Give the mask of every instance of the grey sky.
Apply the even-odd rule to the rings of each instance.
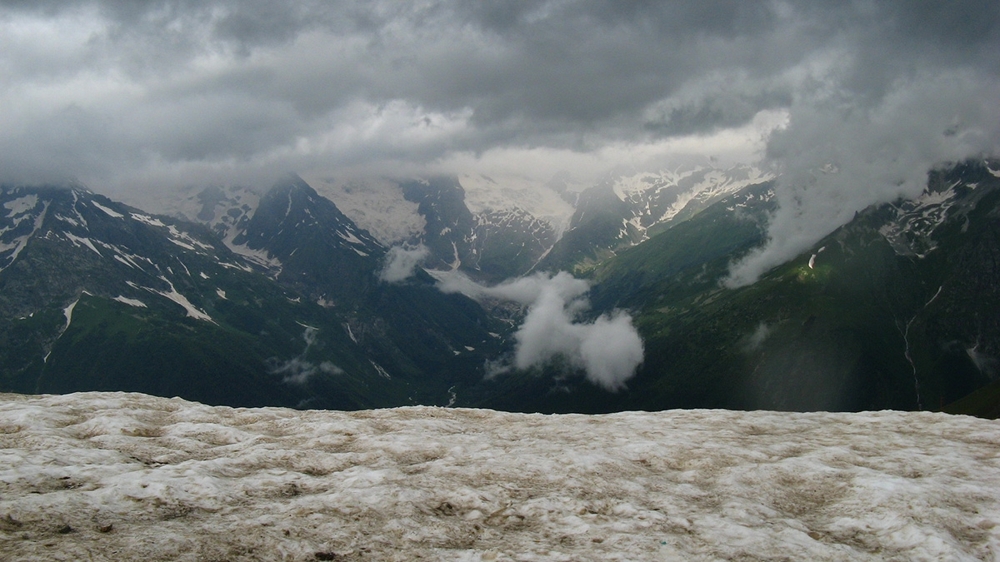
[[[593,173],[639,155],[658,158],[677,150],[744,159],[765,154],[784,170],[804,175],[837,147],[842,166],[877,170],[876,158],[924,169],[936,160],[997,150],[1000,122],[993,107],[1000,98],[1000,6],[995,0],[909,1],[573,1],[275,2],[272,1],[0,1],[0,179],[8,182],[78,178],[99,191],[123,192],[184,183],[265,181],[272,172],[338,170],[374,173],[504,165],[543,175],[561,166]],[[952,140],[914,146],[913,134],[939,136]],[[864,147],[871,155],[852,154],[853,147]],[[788,126],[772,136],[775,125]]]

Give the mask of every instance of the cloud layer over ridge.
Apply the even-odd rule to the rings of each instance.
[[[867,204],[914,193],[927,169],[940,161],[1000,151],[1000,5],[995,0],[810,2],[805,0],[670,2],[622,2],[607,0],[475,3],[458,0],[276,3],[257,0],[112,0],[38,1],[0,0],[0,182],[82,181],[97,190],[131,200],[166,186],[217,183],[270,185],[273,175],[287,173],[378,174],[508,172],[542,177],[565,168],[588,178],[619,165],[657,166],[682,153],[741,160],[764,158],[785,174],[776,189],[781,207],[772,222],[769,245],[733,267],[732,284],[749,282]]]

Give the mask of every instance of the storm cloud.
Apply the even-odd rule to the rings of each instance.
[[[551,160],[592,175],[638,159],[663,166],[677,151],[746,160],[764,158],[786,174],[776,189],[782,208],[772,221],[770,245],[734,268],[733,283],[749,282],[777,260],[808,245],[804,225],[821,215],[826,229],[860,206],[916,190],[912,182],[938,161],[996,151],[999,125],[994,108],[1000,81],[1000,6],[995,0],[810,2],[805,0],[672,2],[560,1],[294,2],[153,0],[7,1],[0,7],[0,181],[32,182],[77,179],[99,191],[131,199],[159,188],[190,184],[231,183],[269,185],[276,174],[462,172],[487,166],[514,168],[525,174],[551,174]],[[819,176],[824,167],[841,175]]]

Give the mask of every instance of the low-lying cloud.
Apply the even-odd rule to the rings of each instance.
[[[384,266],[379,275],[380,280],[389,283],[399,283],[413,276],[416,269],[429,255],[429,249],[422,244],[414,248],[407,248],[400,246],[392,247],[387,253]]]
[[[282,382],[288,384],[302,385],[309,381],[316,373],[320,372],[332,375],[345,373],[342,369],[330,361],[323,361],[318,364],[311,362],[305,358],[311,347],[315,344],[319,329],[306,325],[302,338],[306,343],[306,347],[302,354],[294,358],[282,362],[276,358],[271,358],[269,373],[282,376]]]
[[[788,126],[771,134],[766,153],[781,174],[774,187],[778,208],[770,218],[766,243],[732,265],[726,285],[734,288],[755,282],[763,273],[799,255],[832,231],[850,221],[856,213],[871,205],[919,195],[926,185],[928,171],[940,165],[970,157],[991,155],[1000,149],[1000,105],[1000,82],[991,78],[983,78],[965,70],[900,79],[875,101],[859,94],[820,88],[792,106]]]
[[[316,364],[298,357],[287,361],[279,363],[273,366],[269,373],[273,374],[282,375],[282,383],[304,385],[312,376],[318,372],[322,372],[328,374],[342,374],[344,371],[331,362],[326,361]]]
[[[445,292],[460,292],[475,299],[494,298],[516,302],[529,307],[523,323],[515,333],[516,346],[512,365],[500,366],[500,370],[511,367],[523,370],[544,365],[559,357],[585,372],[587,380],[610,391],[620,390],[642,362],[644,349],[642,340],[632,323],[631,317],[623,310],[603,315],[591,322],[580,322],[579,317],[590,307],[586,297],[590,284],[563,271],[553,276],[541,273],[490,287],[481,286],[462,274],[451,274],[442,280],[438,287]]]

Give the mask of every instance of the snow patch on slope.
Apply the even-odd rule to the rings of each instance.
[[[165,227],[165,224],[159,220],[145,215],[134,213],[129,213],[132,219],[154,227]]]
[[[215,322],[208,314],[194,306],[186,297],[177,291],[172,283],[166,278],[160,275],[160,279],[168,285],[170,291],[161,291],[149,288],[144,289],[160,295],[178,304],[184,308],[188,317],[210,322]]]
[[[240,229],[232,228],[227,231],[227,233],[223,241],[224,245],[232,252],[242,257],[250,262],[262,267],[270,272],[272,277],[276,278],[283,269],[283,265],[279,259],[270,255],[270,253],[262,249],[258,250],[252,249],[246,244],[236,244],[235,240],[242,232]],[[245,266],[235,266],[231,264],[221,263],[222,267],[232,267],[248,271],[253,270]]]
[[[146,304],[141,301],[137,299],[133,299],[122,296],[117,296],[112,300],[131,306],[141,308],[147,308]]]
[[[4,203],[4,207],[9,210],[7,217],[11,218],[29,211],[35,208],[38,202],[38,197],[34,194],[29,194]]]
[[[94,200],[89,201],[98,209],[102,211],[106,214],[113,218],[123,218],[124,215],[102,205]]]
[[[77,247],[85,246],[95,253],[99,256],[104,257],[97,249],[88,237],[79,237],[72,234],[68,232],[63,232],[64,236],[72,243]]]
[[[79,302],[79,298],[67,306],[63,311],[66,322],[65,326],[62,328],[61,332],[65,332],[65,330],[69,328],[70,324],[71,324],[73,311],[78,303]]]

